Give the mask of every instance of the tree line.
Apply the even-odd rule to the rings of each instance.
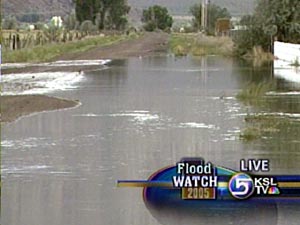
[[[128,6],[126,0],[85,0],[87,1],[79,0],[75,0],[75,5],[76,17],[81,24],[85,21],[92,21],[96,25],[99,30],[106,29],[118,29],[116,30],[124,29],[128,22],[126,15],[130,12],[130,6]],[[167,8],[156,5],[143,10],[142,22],[145,22],[144,28],[148,31],[153,31],[157,29],[165,30],[173,25],[173,20],[168,11]]]
[[[296,43],[300,43],[300,0],[259,0],[253,14],[244,16],[241,20],[240,24],[245,30],[235,37],[234,41],[237,47],[238,54],[242,55],[252,50],[252,48],[256,46],[260,46],[266,51],[272,51],[272,43],[276,40],[284,42]]]
[[[76,18],[81,23],[88,20],[93,22],[99,30],[106,29],[123,29],[126,25],[128,21],[126,16],[129,12],[130,8],[127,4],[127,0],[74,0],[75,4]]]

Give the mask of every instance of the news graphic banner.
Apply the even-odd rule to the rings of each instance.
[[[210,162],[206,162],[201,158],[184,158],[175,165],[161,169],[153,174],[146,180],[117,180],[117,187],[142,187],[144,200],[147,203],[161,204],[184,205],[193,202],[209,202],[209,204],[216,202],[220,203],[224,202],[241,201],[258,201],[262,203],[266,203],[276,201],[300,201],[300,175],[272,175],[270,161],[266,159],[244,159],[240,160],[240,171],[236,171],[219,166],[215,166]]]

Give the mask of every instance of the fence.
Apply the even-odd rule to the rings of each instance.
[[[44,45],[53,42],[67,42],[76,40],[80,40],[86,36],[89,35],[85,32],[75,31],[63,31],[58,34],[54,34],[48,33],[45,32],[40,30],[26,31],[6,30],[2,30],[2,47],[6,49],[12,50],[16,50],[35,46]]]

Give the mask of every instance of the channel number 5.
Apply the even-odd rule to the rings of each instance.
[[[229,190],[233,197],[240,199],[245,199],[251,196],[254,190],[253,185],[253,181],[251,177],[249,175],[245,174],[237,174],[231,178],[229,185]]]

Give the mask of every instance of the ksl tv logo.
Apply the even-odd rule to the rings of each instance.
[[[242,200],[249,198],[255,194],[259,196],[266,195],[279,195],[280,193],[279,188],[278,190],[278,185],[273,177],[261,177],[255,176],[253,177],[244,172],[256,172],[260,171],[265,172],[269,172],[269,160],[255,160],[251,159],[246,162],[245,160],[241,160],[240,164],[241,168],[241,173],[238,173],[231,177],[228,187],[229,191],[234,198]]]

